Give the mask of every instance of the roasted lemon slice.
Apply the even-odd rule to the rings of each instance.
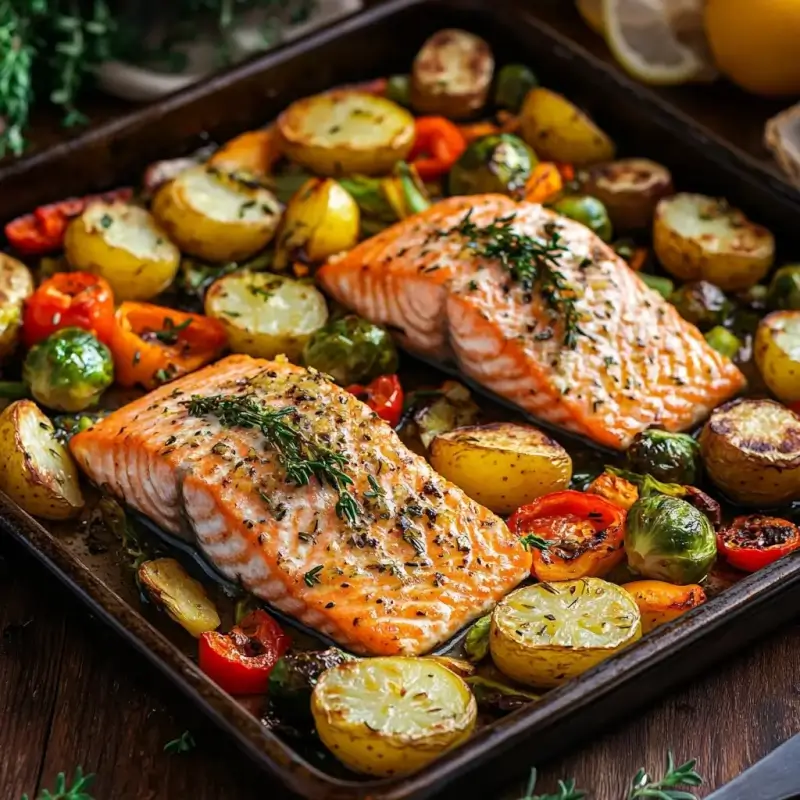
[[[449,669],[431,659],[399,657],[379,657],[341,664],[326,671],[314,689],[311,706],[317,730],[321,740],[341,762],[356,772],[382,777],[408,774],[421,768],[468,737],[474,728],[477,710],[475,699],[466,683]]]
[[[540,687],[557,686],[582,673],[641,637],[641,622],[639,610],[632,598],[618,586],[597,578],[587,578],[581,580],[536,584],[519,589],[506,597],[496,608],[493,614],[490,636],[490,652],[497,667],[509,677],[524,684]]]

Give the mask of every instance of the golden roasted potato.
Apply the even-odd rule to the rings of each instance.
[[[16,347],[24,302],[34,292],[34,285],[31,273],[26,265],[6,254],[0,253],[0,361],[10,355]]]
[[[543,495],[568,488],[572,474],[572,460],[563,447],[534,426],[512,423],[495,423],[489,425],[459,428],[439,435],[431,442],[429,458],[434,469],[458,486],[471,498],[499,514],[510,514],[519,507]]]
[[[141,207],[121,202],[105,203],[91,203],[82,214],[70,223],[65,236],[65,253],[68,261],[73,268],[102,276],[111,285],[116,301],[151,299],[168,287],[176,275],[180,259],[180,252],[150,213]]]
[[[406,158],[413,144],[415,132],[413,117],[407,110],[386,98],[363,92],[348,90],[339,90],[304,98],[292,104],[278,118],[277,124],[283,153],[292,160],[305,166],[317,174],[337,176],[357,173],[371,175],[388,173],[397,162]]]
[[[579,580],[535,584],[518,589],[510,594],[497,605],[493,613],[490,634],[490,653],[495,664],[505,675],[523,684],[542,688],[555,687],[584,672],[641,637],[641,614],[632,597],[618,586],[598,578],[584,578]]]
[[[304,345],[313,333],[326,323],[328,315],[326,300],[310,282],[296,280],[270,273],[239,271],[222,277],[211,286],[205,296],[205,314],[217,319],[225,326],[231,351],[262,358],[272,358],[281,353],[296,362],[300,359]]]
[[[699,439],[705,469],[711,480],[733,500],[741,504],[759,506],[771,506],[800,499],[800,417],[781,404],[771,400],[745,398],[728,403],[715,410],[703,429]]]
[[[333,179],[312,178],[293,195],[286,208],[276,245],[275,269],[285,269],[292,261],[311,262],[320,262],[335,254],[353,247],[358,241],[359,235],[360,213],[357,203],[345,189]]]
[[[279,224],[281,207],[274,195],[256,182],[241,175],[225,172],[213,166],[199,165],[183,171],[158,191],[153,201],[153,213],[163,227],[184,252],[214,262],[242,260],[263,249],[270,242]]]
[[[474,696],[462,678],[433,659],[402,657],[377,657],[339,664],[324,672],[313,690],[311,708],[319,738],[336,758],[356,772],[381,777],[409,774],[423,767],[445,752],[461,743],[471,734],[476,722],[477,706]]]
[[[671,174],[666,167],[644,158],[630,158],[597,165],[589,169],[581,179],[581,191],[603,202],[616,233],[650,228],[658,202],[664,197],[674,193]]]
[[[464,30],[454,29],[443,29],[432,35],[423,45],[416,56],[412,67],[410,96],[412,106],[417,113],[441,115],[454,120],[471,116],[485,105],[494,70],[494,59],[489,45],[481,38]]]
[[[794,403],[800,400],[800,311],[776,311],[763,318],[759,325],[755,339],[754,354],[756,363],[766,384],[772,393],[784,403]]]
[[[206,593],[204,587],[187,573],[179,562],[171,558],[161,558],[144,562],[138,569],[139,582],[156,603],[164,607],[168,615],[197,639],[203,632],[217,630],[221,621],[215,606]]]
[[[774,238],[767,229],[751,222],[741,211],[729,207],[725,201],[697,194],[679,193],[661,200],[656,209],[653,232],[654,251],[667,272],[684,281],[706,280],[725,290],[746,289],[760,281],[768,272],[774,260]]]
[[[84,505],[77,470],[70,454],[57,438],[52,423],[31,400],[18,400],[6,408],[0,415],[0,448],[4,456],[0,460],[0,489],[32,516],[55,520],[66,519],[77,514]]]
[[[694,584],[680,586],[657,580],[641,580],[623,584],[621,588],[629,593],[636,603],[640,611],[642,624],[642,633],[645,634],[657,627],[675,619],[690,610],[706,602],[706,595],[701,586]]]
[[[526,97],[520,113],[521,136],[534,150],[542,161],[557,161],[582,166],[613,159],[615,154],[614,143],[590,118],[563,96],[545,88],[533,88]]]

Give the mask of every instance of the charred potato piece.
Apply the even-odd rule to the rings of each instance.
[[[46,519],[60,520],[75,516],[85,504],[80,488],[77,469],[67,449],[57,438],[52,423],[31,400],[19,400],[6,408],[0,415],[0,441],[3,457],[0,461],[0,489],[29,514]]]
[[[589,169],[582,179],[582,192],[600,200],[605,206],[614,229],[619,233],[647,229],[651,226],[657,204],[664,197],[674,193],[671,175],[667,168],[650,160],[641,158],[629,158],[598,165]]]
[[[756,363],[766,384],[772,393],[784,403],[794,403],[800,400],[800,311],[778,311],[770,314],[763,318],[757,330],[754,349]]]
[[[21,262],[5,254],[0,253],[0,361],[10,355],[16,347],[24,302],[33,293],[34,285],[30,270]]]
[[[711,480],[733,500],[744,505],[773,506],[800,498],[800,416],[775,401],[749,398],[734,401],[716,409],[705,426],[699,439],[705,468]]]
[[[481,38],[471,33],[457,29],[445,29],[437,32],[426,41],[415,58],[412,69],[411,90],[411,105],[417,113],[441,115],[453,119],[459,119],[471,116],[485,105],[492,79],[494,68],[494,59],[489,45]]]
[[[670,274],[683,281],[706,280],[725,290],[747,289],[760,281],[768,272],[774,260],[774,238],[767,229],[750,221],[742,212],[727,205],[725,201],[697,194],[681,193],[660,200],[656,210],[653,232],[654,250],[661,263]]]

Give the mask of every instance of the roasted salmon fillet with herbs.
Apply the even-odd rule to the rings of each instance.
[[[711,348],[696,328],[682,319],[674,307],[644,283],[613,250],[582,225],[533,203],[517,203],[500,194],[450,198],[398,223],[329,262],[317,274],[322,287],[337,300],[372,321],[388,326],[409,350],[444,361],[453,359],[467,376],[540,419],[615,449],[625,449],[637,433],[655,425],[672,432],[689,428],[745,386],[744,376],[730,360]]]
[[[355,652],[368,655],[422,654],[436,647],[487,610],[528,575],[532,558],[501,520],[434,472],[425,460],[409,451],[391,428],[360,401],[316,373],[279,361],[273,362],[232,355],[215,364],[158,389],[115,412],[72,439],[70,447],[79,465],[94,482],[171,532],[191,537],[219,570],[262,599]]]

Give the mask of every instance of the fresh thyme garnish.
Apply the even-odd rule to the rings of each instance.
[[[304,574],[304,580],[307,586],[312,587],[316,584],[319,584],[321,581],[319,577],[319,573],[323,570],[323,565],[317,565],[310,570]]]
[[[515,214],[499,217],[486,226],[480,227],[471,220],[471,208],[457,225],[444,234],[457,233],[468,239],[467,247],[483,257],[497,259],[524,291],[531,291],[536,287],[552,312],[563,317],[564,325],[564,344],[571,349],[577,345],[577,336],[582,333],[579,324],[580,315],[576,305],[576,292],[559,268],[561,255],[568,251],[558,231],[553,228],[545,229],[549,239],[542,240],[514,230],[512,226]]]
[[[93,800],[86,790],[91,786],[95,776],[91,774],[84,776],[81,767],[77,767],[75,771],[74,781],[68,789],[67,785],[65,773],[61,772],[57,776],[53,793],[45,789],[38,795],[37,800]],[[27,793],[22,795],[21,800],[29,800]]]
[[[190,752],[197,745],[191,733],[187,730],[182,733],[180,737],[170,741],[164,746],[163,751],[170,754],[178,754]]]
[[[679,786],[687,786],[694,787],[699,786],[703,783],[703,779],[695,770],[696,758],[675,767],[672,751],[667,751],[666,768],[663,779],[653,781],[644,768],[639,770],[633,780],[627,796],[628,800],[635,800],[639,798],[657,798],[661,800],[697,800],[695,793],[673,788]]]
[[[187,328],[192,322],[191,318],[186,320],[182,323],[176,325],[170,317],[164,318],[164,328],[159,330],[149,331],[146,335],[147,338],[154,338],[165,344],[171,345],[176,343],[179,337],[179,333]]]
[[[368,499],[374,499],[385,496],[385,492],[377,481],[375,477],[371,475],[368,476],[368,481],[371,487],[369,491],[364,492],[364,497]]]
[[[583,800],[586,796],[586,792],[575,788],[575,780],[571,779],[567,781],[559,780],[558,784],[559,790],[559,794],[534,795],[535,786],[537,781],[537,772],[536,768],[532,768],[527,786],[526,795],[519,800]]]
[[[547,551],[549,548],[549,542],[536,534],[530,533],[520,537],[520,542],[526,550],[537,549],[541,551]]]
[[[357,523],[360,510],[357,502],[347,487],[353,484],[353,479],[341,469],[347,464],[347,456],[309,440],[303,433],[287,423],[284,418],[295,412],[294,407],[266,408],[259,404],[252,395],[215,395],[206,397],[195,396],[182,403],[192,416],[215,415],[223,427],[255,428],[259,430],[269,446],[276,450],[286,473],[287,481],[298,486],[307,485],[312,477],[316,477],[321,483],[326,483],[338,492],[339,498],[336,505],[336,514],[351,524]]]

